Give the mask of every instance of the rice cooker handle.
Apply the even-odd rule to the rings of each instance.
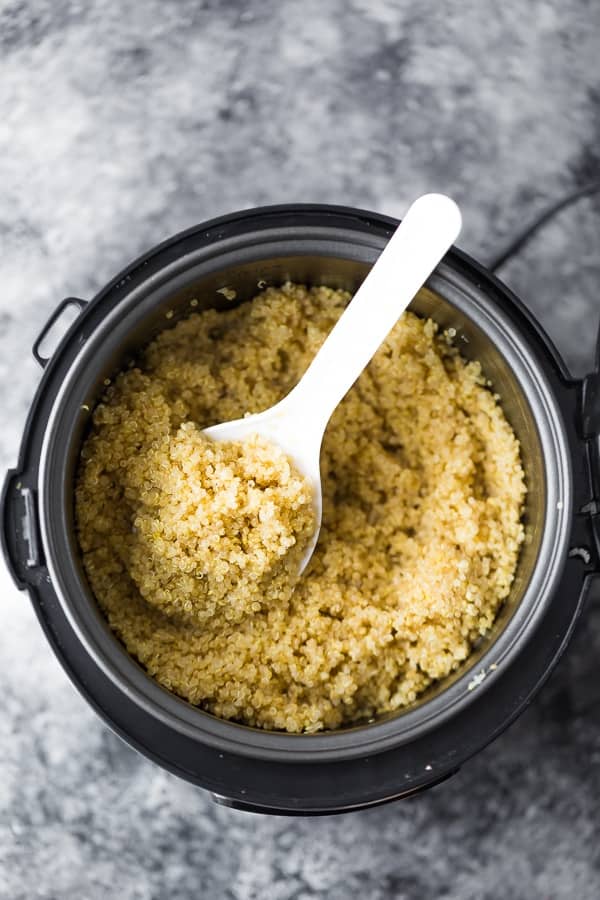
[[[40,348],[43,342],[66,310],[73,306],[77,307],[80,311],[84,309],[88,301],[74,297],[67,297],[61,301],[51,314],[39,334],[32,347],[32,353],[37,362],[44,368],[51,357],[44,357],[40,352]],[[72,319],[67,325],[65,329],[65,334],[72,323]]]
[[[597,344],[595,370],[584,379],[582,384],[581,407],[581,423],[582,431],[587,447],[588,464],[591,490],[591,500],[585,511],[591,515],[592,525],[598,557],[600,557],[600,327]]]
[[[0,497],[0,537],[3,554],[10,572],[17,587],[22,590],[31,585],[37,584],[46,572],[39,538],[35,488],[26,483],[29,479],[12,468],[7,473]]]

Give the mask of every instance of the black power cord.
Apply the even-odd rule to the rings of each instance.
[[[523,249],[523,248],[540,229],[554,218],[560,212],[582,198],[587,197],[600,192],[600,181],[589,183],[564,196],[550,205],[524,228],[506,247],[489,262],[488,267],[494,273]]]

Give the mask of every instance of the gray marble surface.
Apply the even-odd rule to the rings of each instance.
[[[153,0],[133,4],[111,0],[0,0],[0,465],[14,464],[24,418],[40,374],[28,353],[35,334],[58,300],[69,293],[88,298],[127,261],[170,234],[213,215],[258,204],[298,200],[345,203],[400,215],[417,192],[440,188],[453,194],[464,209],[463,247],[485,260],[547,201],[598,175],[600,159],[600,5],[592,0],[465,0],[443,4],[430,0],[328,0],[240,2]],[[568,654],[544,691],[514,727],[451,781],[410,802],[343,817],[301,820],[259,817],[215,807],[207,796],[151,765],[108,732],[71,686],[48,648],[28,603],[0,565],[0,900],[92,900],[120,896],[123,900],[383,898],[571,898],[595,900],[600,896],[600,601],[594,595]],[[502,274],[546,326],[575,373],[589,369],[600,307],[599,202],[585,200],[556,219]]]

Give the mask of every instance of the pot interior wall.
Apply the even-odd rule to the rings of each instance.
[[[503,606],[493,628],[459,670],[427,691],[414,706],[419,706],[439,693],[478,664],[479,659],[507,626],[522,597],[535,567],[542,535],[545,511],[545,470],[540,441],[531,410],[524,393],[513,372],[488,335],[454,304],[443,297],[443,282],[437,283],[433,278],[431,286],[422,290],[411,306],[411,310],[421,316],[431,317],[444,328],[455,328],[457,345],[465,357],[479,360],[495,391],[500,395],[503,408],[519,440],[528,484],[528,495],[524,517],[527,533],[511,594]],[[195,311],[210,307],[227,308],[248,301],[267,285],[279,285],[287,280],[355,291],[370,267],[364,262],[328,256],[298,256],[255,260],[209,272],[199,279],[191,271],[188,279],[179,275],[174,286],[167,284],[156,302],[128,333],[126,337],[99,365],[87,402],[91,407],[102,392],[104,379],[112,376],[133,358],[138,350],[160,331]],[[74,474],[86,422],[80,420],[70,445],[70,483],[65,486],[72,497]],[[69,511],[73,557],[78,557],[71,504]]]

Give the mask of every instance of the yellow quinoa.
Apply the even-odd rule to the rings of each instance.
[[[323,524],[317,549],[304,575],[294,584],[291,566],[312,526],[307,487],[277,450],[259,442],[249,448],[210,445],[199,431],[206,426],[266,409],[284,396],[298,381],[350,298],[346,292],[286,284],[232,310],[198,312],[159,335],[141,354],[137,366],[119,374],[94,411],[92,429],[83,446],[76,493],[78,533],[87,577],[109,624],[135,658],[165,687],[219,716],[266,728],[299,732],[333,728],[409,705],[428,685],[450,673],[466,659],[475,641],[490,628],[512,582],[523,535],[521,516],[525,487],[518,442],[476,362],[467,362],[434,323],[406,313],[336,411],[327,429],[322,452]],[[252,500],[257,470],[270,473]],[[257,509],[271,510],[258,526]]]
[[[139,491],[138,504],[124,558],[129,572],[144,600],[168,613],[191,617],[198,622],[212,618],[218,610],[232,623],[261,609],[265,604],[292,590],[303,555],[316,526],[311,487],[295,470],[279,448],[255,435],[243,442],[214,442],[205,437],[195,424],[187,421],[174,434],[164,433],[146,453],[131,460],[126,479]]]

